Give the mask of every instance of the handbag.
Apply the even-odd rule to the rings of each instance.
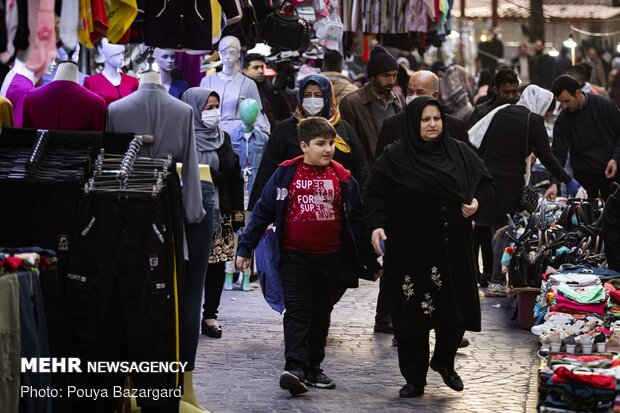
[[[260,31],[260,38],[273,48],[282,50],[303,51],[307,50],[310,45],[311,30],[310,25],[306,20],[300,17],[293,6],[294,15],[290,16],[282,13],[282,9],[288,2],[286,0],[278,10],[268,15]]]
[[[530,214],[534,212],[538,206],[539,196],[537,192],[529,185],[529,171],[530,163],[527,159],[529,158],[528,147],[529,136],[530,112],[527,119],[526,145],[526,171],[525,171],[527,178],[525,178],[525,183],[522,189],[520,199],[520,204],[521,210],[524,210],[530,213]]]

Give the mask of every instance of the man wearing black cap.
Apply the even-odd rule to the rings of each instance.
[[[396,59],[381,46],[375,46],[371,52],[367,67],[369,82],[359,89],[345,96],[340,103],[340,116],[354,127],[364,146],[369,166],[373,164],[375,157],[375,150],[380,130],[385,119],[402,111],[404,104],[392,90],[395,84],[398,71],[398,65]]]

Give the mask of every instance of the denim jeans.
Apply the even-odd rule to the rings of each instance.
[[[214,230],[213,219],[215,196],[215,188],[212,182],[201,181],[203,201],[203,208],[207,213],[201,222],[193,224],[185,223],[189,259],[186,263],[186,275],[184,296],[184,316],[181,328],[181,359],[188,362],[186,370],[193,370],[196,354],[200,330],[202,295],[207,270]]]

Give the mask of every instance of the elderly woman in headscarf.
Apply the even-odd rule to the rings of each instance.
[[[401,373],[407,382],[400,390],[400,397],[417,397],[423,395],[428,367],[439,373],[446,385],[456,391],[463,391],[464,385],[454,367],[454,358],[465,331],[481,331],[481,316],[476,282],[477,274],[474,259],[472,217],[494,194],[494,184],[479,157],[464,143],[450,137],[445,128],[445,114],[438,101],[430,97],[418,97],[407,106],[401,139],[388,146],[373,166],[365,198],[366,221],[373,231],[371,241],[377,253],[383,256],[385,281],[388,287],[395,337],[398,342],[398,358]],[[429,331],[435,329],[435,347],[433,358],[429,360]]]
[[[520,199],[523,187],[529,178],[532,151],[536,155],[543,165],[558,181],[566,183],[569,194],[574,196],[580,184],[568,174],[553,156],[549,144],[549,139],[544,123],[544,116],[550,115],[556,106],[553,93],[535,85],[530,85],[524,91],[517,105],[503,105],[491,112],[470,129],[469,134],[471,143],[479,149],[485,165],[497,184],[496,196],[488,205],[483,207],[475,223],[491,226],[493,233],[507,224],[506,214],[511,215],[521,211]],[[501,256],[506,243],[505,237],[495,237],[493,242],[494,260],[490,283],[486,292],[488,296],[505,296],[504,278],[501,269]],[[549,199],[555,199],[554,184],[544,196]]]
[[[201,328],[202,334],[216,338],[221,337],[222,331],[217,321],[217,314],[225,278],[225,263],[235,258],[234,241],[234,232],[244,225],[243,182],[238,156],[233,149],[230,137],[220,126],[220,96],[211,89],[194,87],[187,90],[182,96],[182,100],[193,108],[195,137],[199,164],[209,165],[210,173],[216,190],[214,212],[217,221],[214,231],[210,257],[204,285],[205,295]]]

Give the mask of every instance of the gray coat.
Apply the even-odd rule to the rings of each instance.
[[[191,223],[200,222],[205,214],[202,204],[202,196],[195,142],[192,107],[169,95],[163,85],[150,83],[142,83],[136,92],[109,105],[107,120],[107,130],[111,132],[128,132],[138,134],[151,134],[155,136],[155,142],[151,145],[144,145],[138,155],[153,158],[164,158],[170,155],[183,164],[182,179],[183,184],[182,197],[186,218]]]

